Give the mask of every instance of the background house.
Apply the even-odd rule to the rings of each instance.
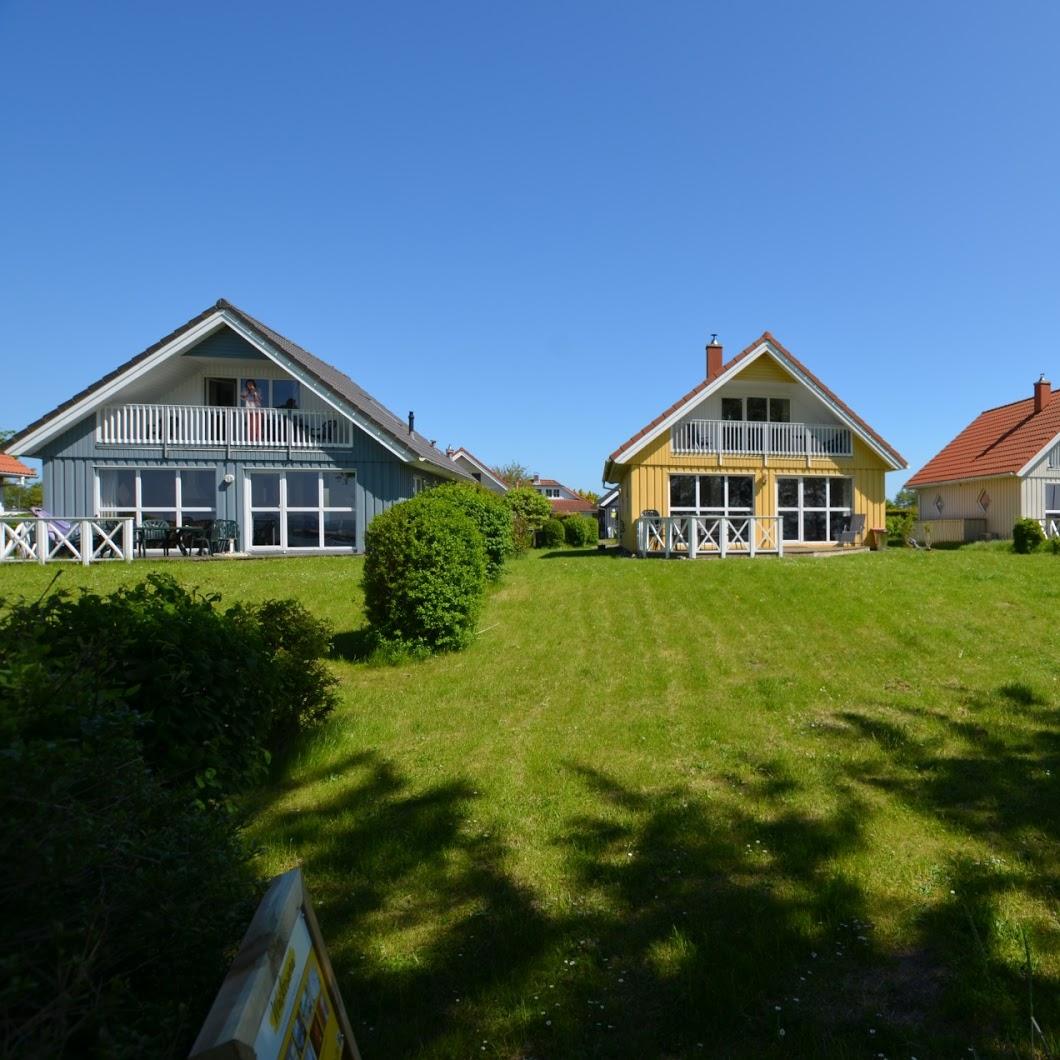
[[[619,535],[620,515],[620,491],[619,487],[613,487],[602,495],[597,506],[597,514],[599,525],[599,538],[610,540],[616,539]]]
[[[486,488],[496,493],[501,494],[508,492],[508,486],[497,476],[495,471],[464,447],[456,449],[449,448],[445,451],[450,460],[467,473],[472,478]]]
[[[578,493],[554,479],[544,478],[534,475],[530,486],[549,499],[552,509],[552,514],[557,517],[576,514],[596,517],[596,506],[582,498]]]
[[[235,520],[243,549],[265,551],[362,550],[365,527],[377,513],[434,482],[446,479],[470,481],[470,476],[414,429],[412,414],[403,422],[340,371],[229,303],[222,300],[49,412],[7,442],[8,453],[38,457],[43,461],[44,505],[56,517],[131,516],[137,521],[163,518],[172,526],[214,519]]]
[[[934,541],[966,541],[986,535],[1010,537],[1016,520],[1025,517],[1042,521],[1045,526],[1060,519],[1060,400],[1044,377],[1034,384],[1031,396],[982,412],[907,482],[907,487],[917,491],[920,519]]]
[[[5,511],[4,486],[10,484],[25,485],[28,480],[35,477],[34,470],[12,456],[5,453],[0,453],[0,512]]]
[[[605,461],[604,480],[620,485],[621,538],[624,548],[637,550],[637,523],[641,518],[692,515],[737,520],[741,534],[749,525],[758,549],[776,551],[776,534],[781,534],[784,542],[815,544],[830,543],[853,514],[864,515],[867,528],[885,526],[885,472],[906,467],[905,459],[767,331],[725,365],[722,348],[715,340],[706,348],[706,378],[615,450]]]

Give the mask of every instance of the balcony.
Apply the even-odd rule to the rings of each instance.
[[[853,456],[852,433],[848,428],[838,425],[747,421],[689,420],[671,427],[671,449],[674,454],[689,455],[707,454],[823,458],[848,457]]]
[[[192,448],[308,449],[347,448],[352,445],[353,423],[336,413],[283,409],[152,404],[127,404],[101,408],[97,414],[96,440],[98,445]]]

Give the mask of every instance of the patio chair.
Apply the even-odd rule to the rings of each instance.
[[[855,514],[845,518],[842,527],[837,536],[837,546],[856,545],[858,537],[864,532],[865,524],[865,514]]]
[[[211,555],[221,552],[234,551],[238,537],[238,524],[233,520],[220,519],[214,521],[209,534],[209,550]]]
[[[34,516],[47,521],[47,532],[49,544],[49,551],[60,546],[71,552],[80,548],[80,525],[56,517],[42,507],[31,507],[30,510]]]
[[[167,520],[145,520],[136,530],[136,540],[139,547],[141,558],[146,558],[146,551],[148,547],[162,547],[164,556],[168,557],[171,537],[171,528]]]

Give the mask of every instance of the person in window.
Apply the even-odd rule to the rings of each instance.
[[[261,432],[261,420],[262,396],[253,379],[246,379],[242,396],[243,405],[249,410],[247,414],[247,432],[248,440],[259,440]]]

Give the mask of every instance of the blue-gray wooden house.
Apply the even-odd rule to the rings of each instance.
[[[472,481],[468,475],[407,422],[392,414],[344,374],[223,299],[21,431],[5,447],[9,453],[42,459],[45,507],[56,517],[131,516],[137,522],[162,518],[174,526],[211,519],[231,519],[239,525],[239,548],[253,552],[357,551],[363,549],[364,529],[377,513],[440,480]]]

